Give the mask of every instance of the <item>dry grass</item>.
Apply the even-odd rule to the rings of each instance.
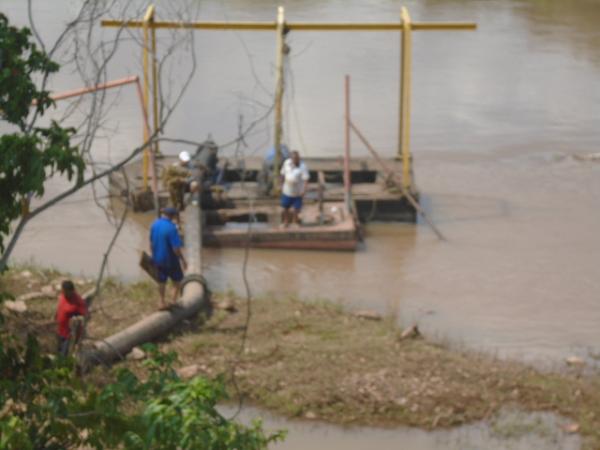
[[[61,282],[66,279],[74,280],[77,291],[82,294],[93,289],[96,285],[93,280],[80,277],[71,277],[51,269],[41,269],[30,266],[20,266],[0,276],[0,291],[9,292],[15,299],[24,294],[41,291],[45,288],[54,287],[53,293],[27,301],[27,313],[20,315],[8,314],[9,322],[18,337],[32,332],[38,335],[43,345],[51,352],[55,346],[55,326],[54,318]],[[109,278],[103,284],[100,296],[94,299],[91,309],[92,318],[87,329],[89,339],[105,337],[139,320],[158,306],[158,292],[155,285],[145,282],[125,284]],[[30,276],[24,277],[23,274],[28,272]]]
[[[336,423],[392,426],[399,424],[429,429],[459,425],[492,418],[503,408],[515,408],[526,411],[552,411],[579,423],[590,448],[600,448],[600,380],[597,376],[580,378],[572,374],[544,373],[522,364],[502,361],[468,352],[460,352],[419,339],[399,341],[400,330],[390,323],[359,319],[330,304],[303,302],[291,299],[264,298],[253,302],[253,312],[246,349],[235,366],[237,383],[245,396],[255,403],[288,416],[317,418]],[[164,348],[178,352],[182,365],[197,363],[209,377],[227,371],[238,354],[245,315],[219,312],[201,331],[183,334],[165,344]],[[244,305],[236,298],[238,308]]]
[[[596,375],[579,377],[574,374],[544,373],[522,364],[502,361],[468,352],[461,352],[420,339],[399,341],[400,330],[391,322],[359,319],[343,311],[340,307],[323,302],[303,302],[292,299],[261,298],[252,302],[252,316],[245,351],[239,353],[245,317],[243,301],[228,294],[214,297],[217,303],[227,296],[243,311],[232,314],[217,310],[212,319],[203,327],[179,329],[160,346],[164,349],[177,351],[182,366],[196,363],[207,376],[217,376],[235,367],[236,379],[242,395],[259,405],[287,416],[317,418],[335,423],[391,426],[401,424],[429,429],[453,426],[493,418],[503,408],[515,408],[525,411],[547,411],[557,413],[578,423],[587,448],[600,448],[600,378]],[[96,311],[90,330],[94,336],[103,337],[135,321],[156,307],[156,290],[151,283],[142,283],[126,286],[109,281],[98,305],[104,305],[106,314]],[[27,321],[34,322],[49,311],[48,300],[31,301]],[[5,286],[17,290],[15,274],[8,273],[1,281]]]

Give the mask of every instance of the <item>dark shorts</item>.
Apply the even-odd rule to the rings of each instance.
[[[165,267],[157,266],[159,282],[161,283],[165,283],[169,277],[173,282],[180,282],[183,278],[183,273],[179,264],[175,266],[169,267]]]
[[[57,353],[61,355],[66,357],[68,355],[69,345],[69,339],[63,337],[59,335],[57,335]]]
[[[291,207],[293,207],[296,211],[300,211],[302,208],[303,200],[302,196],[293,197],[282,194],[281,197],[281,201],[280,203],[283,208],[287,210]]]

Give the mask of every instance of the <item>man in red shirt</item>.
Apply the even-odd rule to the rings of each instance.
[[[87,308],[86,304],[76,291],[73,282],[69,280],[65,280],[62,284],[62,291],[59,297],[56,315],[58,340],[58,353],[66,357],[69,349],[69,341],[72,337],[69,322],[72,317],[77,316],[87,316]]]

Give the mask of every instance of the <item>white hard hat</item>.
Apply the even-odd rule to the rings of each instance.
[[[189,162],[191,159],[191,158],[190,154],[186,151],[183,151],[179,153],[179,160],[185,163]]]

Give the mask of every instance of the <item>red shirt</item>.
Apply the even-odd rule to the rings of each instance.
[[[70,318],[76,315],[87,315],[87,306],[80,296],[75,292],[70,303],[66,298],[62,292],[59,297],[56,318],[58,326],[58,335],[64,338],[70,338],[70,333],[69,322]]]

